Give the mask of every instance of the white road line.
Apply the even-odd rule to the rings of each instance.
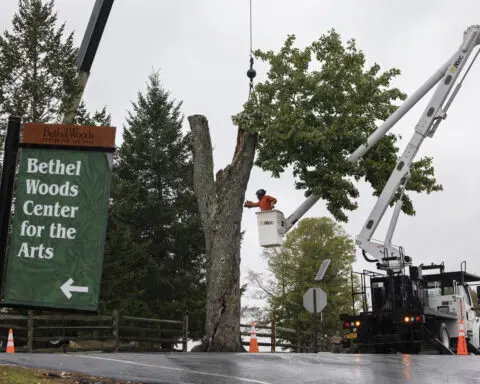
[[[268,382],[239,377],[232,376],[220,374],[206,372],[173,367],[158,365],[141,363],[127,360],[109,358],[94,356],[73,354],[68,356],[86,358],[102,360],[122,363],[141,366],[148,367],[156,368],[160,368],[168,370],[181,371],[188,373],[191,373],[210,376],[219,377],[241,381],[252,383],[261,384],[272,384]]]

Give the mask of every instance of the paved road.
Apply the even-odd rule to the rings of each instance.
[[[389,384],[406,383],[425,384],[430,383],[467,384],[480,383],[480,357],[474,356],[382,355],[322,354],[253,354],[249,353],[237,354],[203,354],[199,353],[155,354],[18,354],[0,354],[0,364],[18,364],[22,366],[70,371],[120,379],[162,384],[283,384],[312,383],[344,384]]]

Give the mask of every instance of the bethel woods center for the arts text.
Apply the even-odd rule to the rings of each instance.
[[[77,161],[73,163],[66,164],[57,159],[46,162],[41,162],[36,158],[28,158],[26,174],[37,174],[67,176],[80,176],[81,172],[81,161]],[[76,228],[72,227],[67,228],[60,223],[56,222],[51,223],[46,231],[45,225],[37,225],[31,224],[27,219],[21,222],[20,232],[20,236],[24,237],[39,238],[45,238],[46,233],[51,239],[66,239],[71,240],[75,239],[77,232]],[[70,219],[75,219],[79,210],[79,206],[61,205],[58,201],[51,204],[37,204],[32,200],[26,200],[22,206],[23,215],[32,216],[52,217]],[[68,181],[66,181],[60,184],[56,183],[45,183],[38,179],[28,178],[26,181],[26,191],[27,195],[55,196],[70,197],[74,198],[78,196],[79,192],[79,186]],[[19,257],[49,259],[54,258],[54,251],[52,247],[46,247],[43,243],[37,246],[31,246],[27,242],[23,242],[17,255]]]

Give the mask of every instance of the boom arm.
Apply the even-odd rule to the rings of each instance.
[[[350,162],[355,163],[382,139],[397,122],[443,78],[453,58],[458,58],[456,54],[444,64],[414,93],[391,115],[367,138],[367,143],[360,146],[346,159]],[[295,224],[320,198],[318,195],[311,195],[286,219],[283,228],[283,233],[288,232]]]
[[[458,64],[462,66],[466,60],[467,51],[470,55],[472,49],[477,43],[478,37],[477,37],[479,26],[473,26],[468,28],[465,33],[464,42],[458,51],[449,59],[416,91],[382,124],[368,137],[367,143],[358,147],[356,151],[349,156],[348,161],[355,163],[384,137],[394,125],[434,87],[440,80],[448,77],[447,72],[450,68],[455,68],[456,72],[452,74],[457,76],[460,69],[456,63],[457,59],[462,58]],[[311,195],[286,219],[281,230],[283,235],[289,231],[296,223],[320,198],[318,195]],[[429,132],[433,134],[440,121],[438,121]],[[449,77],[449,84],[454,84],[453,78]],[[458,90],[457,88],[451,98],[453,98]],[[448,109],[449,103],[444,110]]]
[[[410,264],[411,260],[408,256],[404,256],[400,250],[390,244],[393,233],[393,229],[400,212],[400,206],[395,210],[393,219],[395,223],[389,229],[385,243],[370,240],[389,205],[402,183],[404,187],[409,175],[410,167],[422,143],[427,136],[432,137],[441,121],[446,118],[446,112],[457,93],[464,78],[456,86],[444,108],[442,108],[472,51],[480,42],[480,26],[470,26],[464,34],[464,41],[448,64],[448,71],[443,75],[443,80],[438,86],[415,128],[414,133],[385,186],[356,241],[357,245],[365,252],[384,262],[377,265],[381,269],[389,269],[398,270]]]

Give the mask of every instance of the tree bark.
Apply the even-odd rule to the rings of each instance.
[[[202,220],[207,252],[207,300],[205,334],[202,345],[196,350],[223,352],[235,352],[244,351],[241,341],[240,328],[240,256],[241,224],[245,194],[253,164],[257,142],[256,136],[239,129],[237,135],[237,142],[232,162],[222,170],[218,171],[214,180],[212,146],[207,118],[200,115],[188,116],[192,137],[194,172],[194,187]]]

